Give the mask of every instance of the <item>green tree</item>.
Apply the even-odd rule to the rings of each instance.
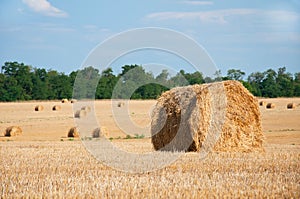
[[[229,69],[227,72],[227,78],[230,80],[234,80],[241,81],[243,78],[245,74],[246,73],[240,70],[234,69]]]
[[[278,94],[279,96],[292,97],[294,93],[294,87],[292,74],[286,72],[286,68],[284,67],[280,68],[279,67],[277,75],[276,82],[278,86]]]

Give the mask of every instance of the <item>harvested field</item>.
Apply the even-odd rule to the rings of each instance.
[[[292,102],[300,105],[300,98],[279,98],[277,99],[259,99],[267,102],[276,104],[276,109],[267,109],[261,106],[259,108],[262,120],[262,129],[267,139],[264,144],[265,152],[261,153],[242,153],[212,152],[205,159],[201,159],[198,153],[190,152],[185,154],[172,164],[160,170],[138,174],[132,174],[115,170],[98,162],[86,150],[80,140],[66,139],[66,134],[71,127],[76,126],[71,103],[61,104],[62,110],[58,112],[52,111],[54,101],[44,102],[0,103],[0,128],[2,136],[8,126],[20,126],[23,131],[22,136],[10,137],[0,136],[0,198],[39,198],[43,197],[86,198],[117,198],[193,198],[222,197],[227,196],[231,198],[243,197],[262,198],[300,198],[299,176],[300,170],[300,106],[292,110],[287,110],[287,104]],[[119,139],[127,137],[115,122],[111,102],[107,100],[95,101],[95,114],[101,125],[106,127],[114,145],[125,151],[137,153],[146,153],[154,151],[150,138],[138,139]],[[132,101],[128,105],[131,121],[142,128],[150,125],[150,112],[157,101],[151,100],[145,101],[139,100]],[[37,104],[44,106],[44,111],[36,112],[33,108]],[[122,110],[116,106],[115,109]]]

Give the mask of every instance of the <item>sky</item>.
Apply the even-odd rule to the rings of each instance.
[[[200,45],[214,62],[216,67],[225,75],[228,69],[240,69],[248,75],[252,72],[263,71],[271,68],[276,70],[284,65],[290,73],[300,72],[300,0],[270,0],[266,1],[258,0],[249,1],[245,0],[132,0],[93,0],[83,1],[75,0],[71,1],[63,0],[0,0],[0,64],[10,61],[18,61],[35,67],[58,70],[67,74],[84,66],[85,61],[94,49],[100,44],[121,33],[134,29],[149,27],[163,28],[181,33],[192,39]],[[153,52],[145,50],[137,53],[132,52],[125,56],[120,56],[116,61],[111,63],[116,72],[124,64],[144,64],[155,63],[165,65],[171,65],[176,69],[191,70],[185,61],[180,61],[173,55],[166,55],[157,51]],[[180,44],[174,41],[174,47],[181,48]],[[132,36],[132,43],[137,40]]]

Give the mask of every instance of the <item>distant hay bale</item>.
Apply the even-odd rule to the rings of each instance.
[[[70,128],[70,130],[68,132],[67,137],[72,137],[76,138],[79,137],[79,132],[77,128],[78,127],[74,127]]]
[[[4,135],[9,137],[14,136],[22,135],[22,133],[23,133],[21,128],[18,126],[11,126],[7,128]]]
[[[57,111],[61,110],[61,106],[59,105],[54,105],[52,108],[53,111]]]
[[[92,133],[92,137],[95,138],[104,137],[108,137],[109,134],[108,133],[107,129],[104,127],[99,128],[99,127],[95,129],[94,129]]]
[[[125,105],[125,103],[123,102],[119,102],[117,106],[120,107],[126,106]]]
[[[85,110],[77,110],[74,115],[75,118],[81,118],[86,116],[87,115],[87,111]]]
[[[262,145],[264,138],[261,126],[260,113],[257,100],[240,82],[234,81],[225,81],[214,83],[174,88],[163,93],[160,97],[152,113],[151,130],[152,135],[151,140],[155,150],[172,151],[195,151],[199,152],[208,148],[218,151],[240,151],[244,152],[255,151],[263,151]],[[216,132],[220,132],[219,138]],[[223,125],[219,122],[223,120]]]
[[[71,103],[76,103],[78,101],[75,99],[71,99]]]
[[[62,101],[60,102],[64,103],[68,103],[68,99],[62,99]]]
[[[295,109],[296,108],[296,104],[294,103],[288,103],[287,105],[287,109]]]
[[[89,106],[85,106],[80,109],[83,110],[87,112],[87,113],[91,111],[91,107]]]
[[[41,111],[45,108],[41,105],[37,105],[36,107],[35,105],[35,111]]]
[[[267,109],[274,109],[276,107],[274,103],[268,103],[266,106]]]
[[[260,101],[259,104],[261,106],[265,106],[266,104],[266,102],[264,101]]]

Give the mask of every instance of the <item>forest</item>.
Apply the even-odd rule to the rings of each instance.
[[[207,83],[226,80],[236,80],[242,82],[245,87],[255,96],[272,98],[281,97],[300,97],[300,72],[293,74],[286,71],[286,67],[281,67],[277,70],[271,69],[261,72],[253,72],[248,76],[242,71],[238,69],[231,69],[227,71],[226,75],[221,75],[221,71],[216,71],[216,75],[214,78],[210,77],[204,77],[201,72],[188,73],[181,69],[175,76],[170,76],[167,70],[163,70],[156,77],[150,72],[145,71],[143,67],[139,65],[126,65],[122,66],[122,70],[120,74],[115,74],[111,67],[100,72],[97,68],[90,66],[80,70],[74,71],[68,74],[54,70],[48,70],[27,65],[23,63],[13,62],[7,62],[1,67],[0,78],[0,101],[4,102],[32,100],[53,100],[67,98],[82,98],[109,99],[113,98],[150,99],[156,99],[163,92],[171,88],[178,86]],[[80,82],[74,85],[86,86],[86,88],[73,87],[76,79]],[[73,97],[73,89],[80,89],[86,92],[75,93]],[[95,89],[91,89],[93,82],[96,86]]]

